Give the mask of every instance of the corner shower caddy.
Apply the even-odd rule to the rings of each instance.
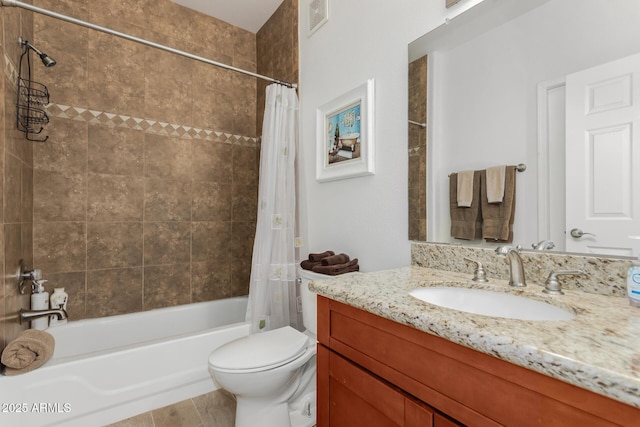
[[[49,91],[45,85],[31,79],[31,67],[29,51],[29,47],[23,43],[23,52],[20,58],[18,71],[17,88],[17,100],[16,104],[17,112],[17,129],[25,134],[26,139],[32,141],[45,142],[49,137],[37,138],[31,136],[40,134],[44,130],[44,126],[49,123],[49,118],[45,110],[39,107],[46,106],[49,102]],[[22,77],[22,65],[25,55],[27,64],[27,77]],[[22,37],[20,41],[22,45]]]

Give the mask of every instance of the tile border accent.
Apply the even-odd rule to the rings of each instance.
[[[46,108],[47,113],[52,117],[103,125],[142,131],[148,133],[190,139],[200,139],[215,142],[254,147],[259,144],[259,138],[233,134],[209,129],[199,128],[181,124],[176,124],[150,119],[134,117],[115,113],[99,111],[81,107],[77,107],[54,103],[50,103]]]
[[[195,139],[251,147],[257,147],[260,143],[260,138],[234,134],[215,130],[195,127],[182,124],[175,124],[153,119],[135,117],[109,112],[98,111],[82,107],[69,106],[63,104],[51,103],[44,107],[48,115],[53,117],[109,126],[124,128],[155,134],[190,139]],[[6,54],[4,54],[4,74],[14,86],[17,82],[18,72],[16,67]]]
[[[5,52],[4,57],[4,74],[14,86],[15,84],[16,86],[18,77],[18,72],[17,68],[10,59]]]

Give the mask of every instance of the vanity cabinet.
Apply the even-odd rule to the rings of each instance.
[[[425,426],[448,427],[464,425],[475,426],[625,426],[638,425],[640,413],[639,409],[438,337],[318,295],[318,427],[348,427]]]

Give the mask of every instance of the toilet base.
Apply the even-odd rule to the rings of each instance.
[[[313,427],[316,423],[316,395],[315,390],[304,395],[296,402],[290,402],[289,412],[291,427]]]
[[[237,401],[235,427],[253,427],[257,426],[268,427],[288,427],[291,425],[289,413],[289,408],[287,402],[275,404],[272,402],[259,401],[255,399],[246,400],[239,397]]]
[[[294,392],[283,394],[291,396],[288,401],[275,401],[271,399],[236,396],[236,420],[235,427],[313,427],[316,423],[316,370],[315,356],[306,365],[299,374],[298,378],[289,385],[298,389]]]
[[[235,427],[253,427],[257,426],[266,427],[313,427],[316,423],[316,414],[315,391],[304,396],[299,405],[291,405],[286,402],[275,404],[272,402],[258,401],[254,399],[246,400],[238,397],[237,403]]]

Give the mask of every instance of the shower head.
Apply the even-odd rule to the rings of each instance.
[[[27,48],[31,49],[32,50],[39,56],[45,67],[50,67],[55,66],[57,62],[51,57],[44,53],[34,46],[28,41],[21,38],[19,38],[20,43]]]
[[[55,65],[56,65],[57,62],[54,59],[47,55],[43,53],[39,55],[45,67],[51,67]]]

